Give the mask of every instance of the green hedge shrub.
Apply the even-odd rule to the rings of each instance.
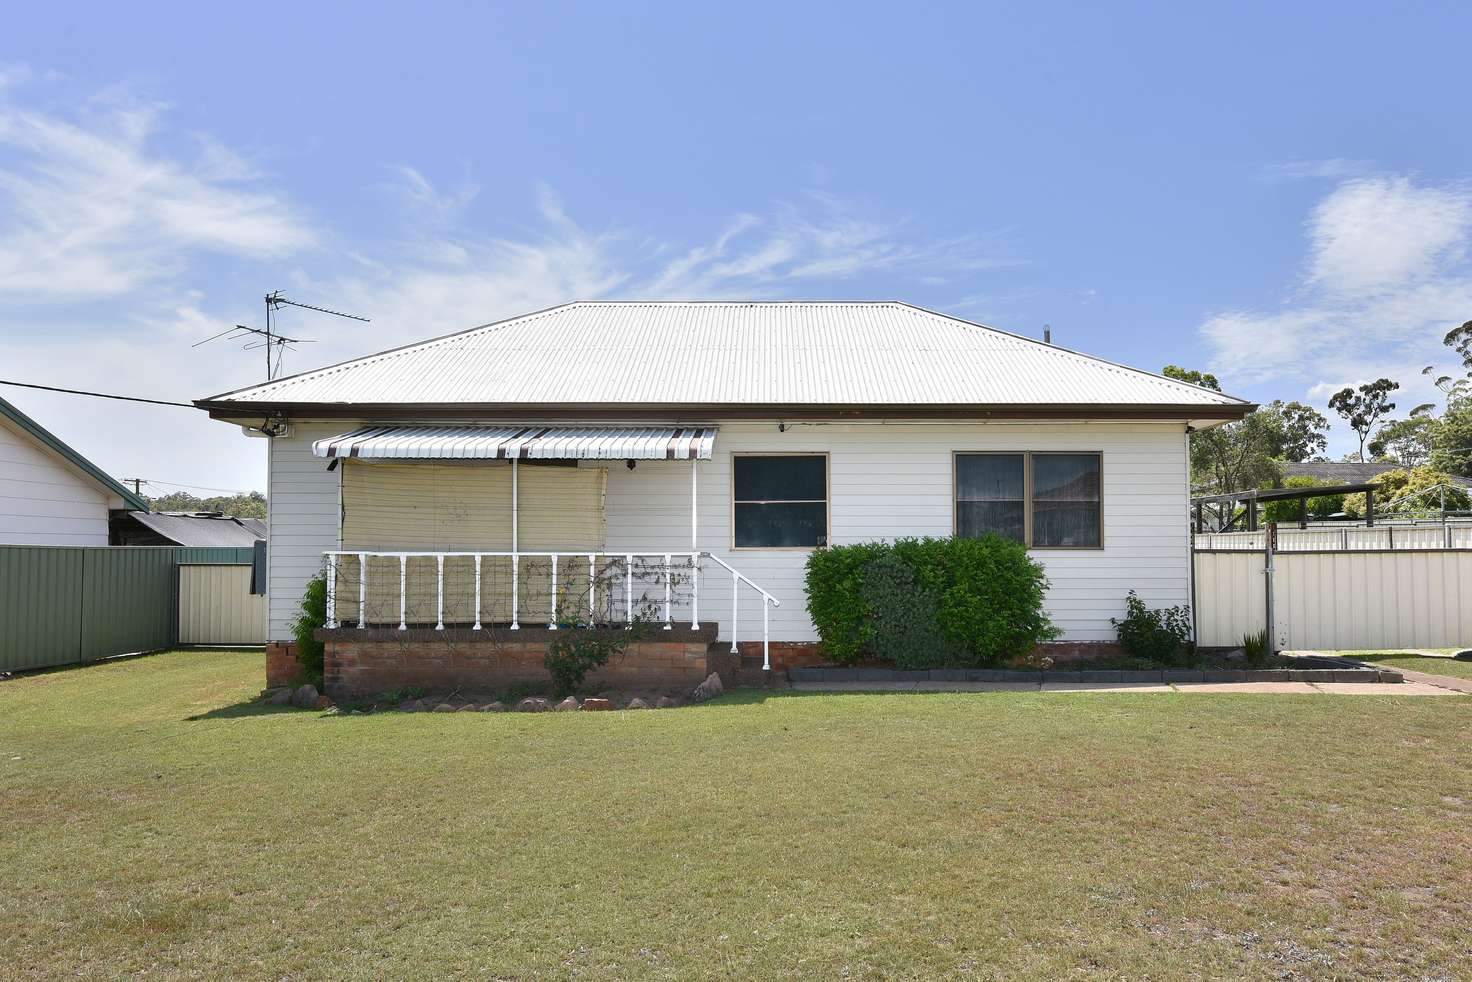
[[[933,592],[921,586],[913,570],[895,554],[888,552],[875,557],[865,568],[860,594],[869,612],[869,646],[876,658],[889,662],[902,669],[920,669],[955,665],[964,661],[960,653],[947,637],[940,623],[937,598]]]
[[[900,661],[908,668],[993,665],[1026,654],[1041,641],[1058,636],[1042,607],[1048,583],[1041,565],[1030,558],[1022,544],[995,536],[978,538],[923,538],[835,547],[814,551],[807,564],[808,608],[828,656],[838,663],[853,663],[865,659]],[[902,566],[912,579],[899,572]]]

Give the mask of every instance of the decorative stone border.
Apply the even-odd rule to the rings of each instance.
[[[1361,667],[1357,663],[1331,658],[1305,660],[1319,667],[1296,669],[1198,670],[1172,669],[1150,670],[1081,670],[1075,671],[980,669],[939,669],[912,671],[873,668],[795,667],[788,669],[788,678],[794,682],[888,681],[897,682],[1021,682],[1025,683],[1068,682],[1159,683],[1317,682],[1401,683],[1405,677],[1398,671]]]

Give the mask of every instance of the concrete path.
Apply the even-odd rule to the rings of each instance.
[[[1288,682],[1198,683],[1170,683],[1008,682],[1004,683],[847,681],[843,682],[796,682],[791,684],[792,691],[829,692],[1065,692],[1197,693],[1314,694],[1423,696],[1452,696],[1472,691],[1472,684],[1466,689],[1454,689],[1440,684],[1451,680],[1435,677],[1435,684],[1412,679],[1409,672],[1405,683],[1324,683]]]
[[[1464,694],[1472,694],[1472,679],[1441,675],[1396,667],[1394,670],[1401,673],[1409,683],[1433,686]],[[1452,660],[1452,655],[1443,652],[1418,649],[1386,649],[1385,654],[1405,654],[1431,658]],[[1347,657],[1334,651],[1303,651],[1299,652],[1284,652],[1284,654],[1314,656]],[[1386,667],[1373,662],[1347,658],[1367,667]]]

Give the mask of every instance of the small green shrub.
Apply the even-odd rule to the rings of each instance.
[[[1186,605],[1156,609],[1148,608],[1134,590],[1130,590],[1126,599],[1126,615],[1124,619],[1111,618],[1111,622],[1116,628],[1118,641],[1127,654],[1157,664],[1168,665],[1177,663],[1192,652],[1190,610]]]
[[[626,647],[628,640],[623,631],[575,628],[560,631],[550,643],[544,656],[544,665],[552,678],[554,698],[561,699],[573,694],[582,685],[587,673],[606,664],[613,655],[619,653]]]
[[[292,628],[296,643],[296,656],[307,680],[320,688],[323,682],[324,644],[314,636],[316,630],[323,627],[326,622],[326,579],[324,574],[319,574],[308,582],[298,613],[292,624]]]
[[[1040,642],[1058,635],[1042,608],[1048,583],[1041,565],[1030,558],[1022,544],[992,535],[979,538],[923,538],[835,547],[814,551],[807,564],[808,608],[828,656],[841,664],[868,658],[893,660],[902,648],[909,667],[967,666],[992,665],[1027,654]],[[914,616],[938,628],[939,642],[922,661],[919,652],[930,628],[901,623]],[[887,559],[892,558],[912,574],[914,588],[906,585]],[[904,610],[878,609],[873,601],[882,593]],[[877,573],[865,592],[871,568],[884,561],[885,572]],[[934,603],[933,621],[925,604],[927,595]]]
[[[861,594],[870,615],[868,643],[875,657],[903,669],[922,669],[956,664],[962,659],[940,625],[937,601],[933,593],[920,585],[913,570],[893,553],[884,553],[872,560],[864,570]]]
[[[1261,667],[1267,665],[1272,655],[1268,629],[1265,627],[1258,631],[1243,636],[1243,647],[1247,662],[1254,667]]]

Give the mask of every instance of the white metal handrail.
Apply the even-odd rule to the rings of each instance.
[[[758,593],[762,599],[763,629],[763,671],[770,671],[769,638],[769,611],[771,607],[780,607],[780,601],[714,554],[703,552],[703,556],[710,559],[731,573],[733,582],[732,594],[731,653],[738,653],[737,632],[740,588],[740,584],[744,583]]]
[[[556,631],[558,566],[561,560],[588,561],[590,614],[597,609],[597,563],[600,558],[625,562],[625,623],[633,624],[633,569],[635,559],[663,559],[664,601],[664,630],[672,629],[673,560],[690,561],[692,570],[690,602],[691,630],[699,630],[700,559],[709,559],[732,574],[731,652],[738,652],[737,633],[741,584],[745,584],[761,597],[763,616],[763,669],[770,670],[769,641],[769,608],[780,607],[780,601],[719,557],[707,552],[677,552],[655,551],[611,552],[492,551],[336,550],[323,553],[333,566],[345,556],[358,559],[357,628],[367,627],[368,559],[398,559],[399,574],[399,630],[407,630],[407,562],[415,557],[436,560],[436,630],[444,630],[444,565],[447,558],[468,558],[474,561],[475,630],[481,630],[482,564],[483,559],[511,559],[511,630],[519,630],[519,569],[522,559],[550,559],[550,613],[548,628]],[[337,629],[336,574],[326,577],[326,627]]]

